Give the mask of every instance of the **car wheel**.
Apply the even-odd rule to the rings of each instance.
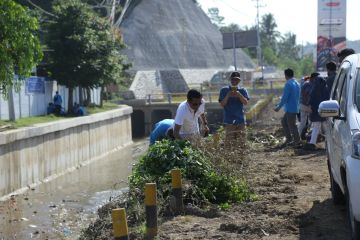
[[[333,201],[334,204],[337,205],[343,205],[347,202],[344,200],[346,200],[344,195],[341,190],[339,186],[335,181],[332,174],[329,162],[328,163],[330,179],[330,188]]]
[[[352,240],[360,240],[360,222],[355,219],[353,213],[351,200],[348,194],[347,193],[348,202],[347,206],[348,208],[348,212],[351,229],[352,236]]]

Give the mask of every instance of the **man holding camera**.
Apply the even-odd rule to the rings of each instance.
[[[224,109],[224,117],[225,139],[225,143],[227,146],[238,143],[242,146],[244,145],[246,136],[245,135],[245,124],[246,122],[244,114],[244,105],[248,104],[249,98],[248,93],[246,89],[239,87],[240,80],[240,72],[232,72],[230,76],[230,86],[223,87],[220,91],[219,98],[219,102]]]

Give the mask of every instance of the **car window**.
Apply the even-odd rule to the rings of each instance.
[[[356,79],[356,84],[355,89],[356,87],[355,94],[355,103],[357,107],[359,112],[360,112],[360,74],[358,69]]]
[[[347,90],[346,92],[347,86],[347,80],[346,82],[347,75],[345,75],[341,92],[339,101],[340,109],[340,117],[345,117],[346,115],[346,110]]]
[[[339,103],[340,98],[340,94],[342,89],[344,79],[346,79],[345,75],[347,74],[351,66],[349,62],[345,61],[347,62],[343,62],[339,71],[341,72],[337,74],[337,75],[334,82],[333,87],[331,94],[331,99],[337,100]]]
[[[338,78],[337,85],[335,89],[334,90],[333,95],[333,99],[338,101],[340,104],[340,98],[342,91],[343,87],[347,74],[347,73],[346,69],[342,69],[342,70]]]

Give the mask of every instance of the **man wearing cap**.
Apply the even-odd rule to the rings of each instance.
[[[249,102],[249,96],[247,90],[239,87],[240,79],[240,72],[232,72],[230,76],[230,85],[222,88],[219,95],[219,102],[224,109],[224,117],[225,139],[225,144],[228,146],[236,141],[241,145],[244,145],[246,137],[245,134],[245,126],[246,120],[244,114],[244,106]]]
[[[165,138],[167,137],[173,139],[174,137],[173,133],[174,121],[173,119],[163,119],[155,124],[154,129],[151,133],[150,136],[150,145],[153,145],[156,141],[160,141]]]
[[[294,71],[289,68],[285,70],[284,69],[284,73],[286,81],[280,103],[275,107],[274,111],[279,111],[283,106],[285,113],[281,121],[283,129],[285,133],[286,140],[284,144],[285,145],[291,144],[297,147],[300,143],[300,139],[298,130],[296,126],[296,116],[299,111],[300,88],[299,84],[294,77]]]

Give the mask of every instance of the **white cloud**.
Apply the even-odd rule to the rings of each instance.
[[[278,26],[278,31],[282,34],[289,32],[295,33],[299,44],[308,42],[315,43],[317,36],[317,6],[318,0],[259,0],[259,5],[263,5],[260,9],[260,17],[267,13],[272,13]],[[252,0],[198,0],[198,1],[206,13],[207,9],[213,7],[218,7],[220,11],[220,15],[225,16],[225,24],[234,23],[238,24],[241,26],[251,26],[255,24],[256,20],[256,1]],[[360,32],[356,23],[360,22],[360,0],[347,0],[347,38],[350,40],[360,40]]]

